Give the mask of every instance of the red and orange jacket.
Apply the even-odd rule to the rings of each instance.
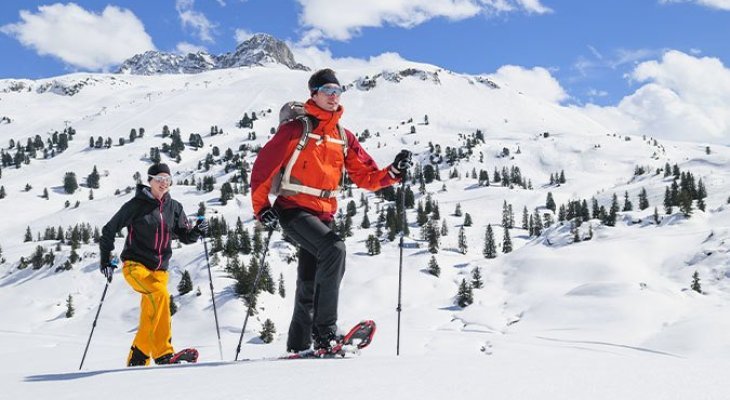
[[[349,130],[344,130],[347,138],[347,157],[343,151],[343,146],[334,142],[341,139],[338,124],[340,118],[344,111],[342,105],[334,112],[327,111],[319,107],[310,98],[305,105],[306,113],[319,120],[312,133],[321,136],[323,140],[308,140],[295,163],[291,176],[303,185],[324,190],[336,190],[341,181],[343,164],[351,180],[359,187],[373,191],[396,184],[400,180],[388,168],[380,169],[359,143],[356,137]],[[251,175],[252,201],[254,215],[258,216],[261,211],[270,206],[269,195],[273,179],[283,171],[292,156],[304,130],[302,122],[297,119],[281,125],[273,138],[261,149],[254,163]],[[325,221],[331,221],[337,209],[337,200],[333,197],[319,197],[304,193],[298,193],[291,195],[279,195],[274,203],[281,209],[304,208]],[[328,138],[336,139],[331,143]]]

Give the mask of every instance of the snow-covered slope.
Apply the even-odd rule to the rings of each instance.
[[[41,152],[28,164],[3,166],[0,182],[6,193],[0,240],[4,262],[0,266],[0,354],[6,362],[0,370],[0,381],[11,385],[10,393],[30,393],[31,398],[42,398],[70,383],[69,397],[90,399],[99,387],[123,397],[131,384],[150,386],[159,381],[171,382],[163,393],[198,396],[260,398],[290,397],[315,380],[344,376],[332,389],[349,398],[383,397],[440,398],[462,391],[467,398],[632,398],[632,393],[643,392],[642,398],[682,398],[695,384],[716,399],[728,385],[717,378],[730,352],[723,334],[730,325],[728,276],[730,269],[730,210],[727,206],[730,148],[691,143],[655,142],[649,137],[623,136],[572,109],[544,102],[480,77],[457,74],[429,65],[401,62],[337,71],[343,85],[344,125],[356,133],[370,132],[363,145],[382,167],[402,148],[411,149],[424,167],[430,160],[429,144],[465,149],[466,139],[480,129],[486,140],[473,146],[473,155],[452,165],[439,164],[441,180],[425,185],[448,228],[435,257],[442,271],[439,278],[425,272],[432,255],[420,237],[415,210],[408,211],[413,246],[404,250],[401,360],[395,357],[399,246],[383,237],[382,254],[368,257],[365,240],[373,232],[378,210],[390,204],[366,192],[373,229],[358,229],[365,209],[358,207],[352,237],[347,238],[348,266],[342,288],[340,320],[343,329],[363,318],[374,318],[379,325],[376,341],[357,361],[234,364],[198,368],[160,369],[150,374],[111,370],[122,366],[136,328],[138,298],[117,275],[108,292],[84,368],[105,373],[62,374],[77,368],[105,284],[97,271],[97,247],[92,243],[77,250],[84,257],[68,271],[54,272],[70,255],[69,245],[55,251],[54,266],[18,269],[20,257],[29,258],[38,245],[56,249],[56,240],[36,241],[47,227],[69,227],[83,222],[100,228],[131,195],[124,192],[149,165],[149,149],[171,141],[160,136],[164,125],[181,129],[184,142],[193,133],[202,134],[204,148],[185,148],[178,164],[163,153],[162,158],[172,166],[176,182],[211,175],[217,178],[216,190],[205,194],[194,186],[174,185],[171,192],[191,216],[205,202],[208,216],[223,216],[233,228],[238,217],[250,232],[254,227],[249,196],[238,194],[225,207],[219,203],[220,186],[236,173],[214,164],[208,172],[197,169],[213,146],[238,153],[241,145],[263,145],[278,122],[278,109],[285,101],[307,98],[306,82],[310,73],[277,65],[162,76],[75,74],[38,81],[0,80],[0,115],[12,121],[0,124],[2,150],[14,157],[8,141],[24,144],[37,135],[45,142],[69,125],[77,131],[67,150],[45,160]],[[205,363],[219,360],[203,244],[174,248],[169,286],[179,308],[174,318],[174,345],[198,347]],[[287,296],[262,294],[257,315],[250,321],[242,350],[243,357],[269,356],[283,353],[297,270],[286,258],[295,251],[276,232],[267,258],[275,280],[282,273]],[[639,191],[647,189],[650,208],[619,213],[615,228],[593,219],[579,227],[583,238],[592,230],[593,240],[574,243],[570,224],[555,224],[536,238],[521,228],[522,209],[543,211],[548,191],[559,205],[594,197],[607,209],[615,192],[622,203],[625,191],[636,206]],[[708,193],[706,212],[696,210],[689,220],[677,212],[664,216],[663,196],[672,179],[656,172],[668,163],[703,180]],[[224,269],[226,258],[219,256],[213,275],[225,359],[233,359],[245,309]],[[482,254],[486,225],[491,224],[498,244],[502,242],[502,204],[512,204],[517,224],[509,231],[516,250],[488,260]],[[479,185],[471,170],[492,173],[516,166],[534,189]],[[474,267],[480,267],[485,287],[474,291],[474,304],[462,309],[454,304],[461,279],[470,280]],[[102,177],[99,190],[83,187],[73,195],[63,192],[64,173],[75,172],[82,184],[95,165]],[[475,221],[467,228],[468,252],[459,253],[457,235],[465,217],[452,215],[457,205]],[[263,321],[270,317],[278,331],[273,344],[263,344],[257,337]],[[175,287],[186,269],[201,292],[178,296]],[[112,138],[110,149],[90,149],[89,138]],[[254,129],[236,128],[237,121],[255,111]],[[704,294],[689,290],[693,272],[698,271]],[[567,182],[550,186],[550,176],[564,170]],[[69,294],[77,310],[73,318],[64,318]],[[359,205],[362,191],[354,190],[353,197],[339,200],[342,208],[352,199]],[[129,144],[132,129],[145,128],[145,135]],[[657,206],[662,222],[653,223],[653,209]],[[34,241],[22,241],[29,226]],[[211,137],[211,125],[225,133]],[[246,152],[245,159],[251,165],[256,154]],[[416,201],[425,201],[415,183]],[[637,165],[648,172],[635,176]],[[703,373],[684,375],[694,367]]]

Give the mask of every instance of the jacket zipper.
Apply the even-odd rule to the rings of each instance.
[[[158,251],[158,264],[157,269],[160,270],[162,263],[162,246],[164,242],[165,238],[165,223],[163,213],[163,199],[159,200],[160,204],[159,210],[160,212],[160,219],[161,223],[160,230],[160,237]]]

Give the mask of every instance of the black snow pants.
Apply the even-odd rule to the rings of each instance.
[[[339,292],[340,286],[345,270],[346,249],[343,240],[333,231],[329,225],[307,211],[299,209],[280,210],[280,223],[286,236],[293,240],[299,246],[297,279],[294,310],[288,334],[287,351],[301,351],[310,347],[313,336],[325,336],[336,333],[337,327]]]

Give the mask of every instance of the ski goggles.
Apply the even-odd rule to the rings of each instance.
[[[156,181],[158,183],[166,183],[169,185],[173,184],[172,183],[172,176],[158,175],[152,176],[154,175],[148,175],[148,177],[152,180]]]
[[[315,90],[324,94],[328,96],[334,95],[339,96],[341,95],[343,91],[341,87],[337,86],[321,86],[316,88],[315,89]]]

